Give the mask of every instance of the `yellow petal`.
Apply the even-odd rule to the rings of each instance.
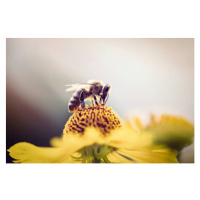
[[[60,159],[65,157],[66,158],[70,156],[70,151],[65,151],[64,148],[46,147],[38,147],[32,144],[24,142],[22,142],[14,145],[9,149],[7,150],[10,152],[10,156],[17,160],[13,161],[15,162],[26,163],[54,163],[58,161]]]
[[[58,147],[38,147],[32,144],[24,142],[18,143],[14,145],[9,149],[7,150],[10,152],[10,156],[17,160],[13,161],[15,162],[26,163],[53,163],[68,162],[72,161],[71,157],[70,156],[74,153],[76,152],[83,147],[83,146],[92,144],[94,142],[92,139],[88,140],[82,140],[82,136],[73,135],[70,137],[65,137],[65,140],[60,139],[60,141],[57,137],[54,141],[53,139],[51,143]]]
[[[53,147],[62,147],[64,144],[63,137],[55,137],[50,140],[50,145]]]
[[[144,127],[141,121],[138,117],[135,117],[134,120],[134,124],[138,130],[142,131],[143,129],[144,131]]]
[[[126,158],[114,151],[112,152],[111,153],[107,155],[108,160],[112,163],[134,163],[134,161],[130,161],[132,160]]]
[[[152,150],[144,149],[143,151],[139,151],[123,150],[118,150],[115,152],[110,153],[107,157],[108,158],[110,162],[119,163],[178,163],[178,162],[176,158],[177,153],[168,149],[160,149]]]
[[[178,163],[177,158],[176,160],[177,152],[168,148],[161,148],[163,147],[158,148],[159,147],[151,149],[135,150],[129,150],[121,149],[117,151],[120,154],[133,160],[138,163]]]
[[[122,149],[130,149],[135,150],[133,149],[138,149],[150,146],[152,143],[152,135],[147,132],[144,132],[140,133],[135,130],[124,126],[120,128],[112,131],[110,135],[107,138],[107,144],[113,147],[119,148]]]

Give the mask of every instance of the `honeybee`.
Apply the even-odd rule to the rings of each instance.
[[[73,112],[81,105],[82,108],[85,108],[85,104],[84,100],[87,99],[91,100],[91,101],[94,107],[95,104],[98,105],[97,99],[99,99],[99,103],[101,104],[105,104],[108,98],[110,89],[112,87],[108,84],[104,85],[102,81],[89,80],[88,83],[73,84],[64,86],[72,86],[66,90],[67,92],[71,91],[75,91],[69,101],[68,108],[69,112]]]

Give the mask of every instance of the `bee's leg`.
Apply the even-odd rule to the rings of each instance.
[[[95,95],[93,96],[96,104],[98,107],[98,104],[96,96]]]
[[[93,106],[94,107],[95,106],[94,102],[94,98],[93,100],[92,98],[91,103]]]
[[[104,103],[105,105],[108,99],[109,95],[110,94],[108,94],[106,100],[105,98]]]
[[[99,104],[102,104],[103,99],[101,98],[103,97],[100,97]]]
[[[106,96],[101,96],[100,101],[102,101],[102,104],[105,105],[108,99],[109,95],[109,94]]]
[[[85,107],[85,102],[83,102],[85,101],[81,102],[81,108],[84,109]]]

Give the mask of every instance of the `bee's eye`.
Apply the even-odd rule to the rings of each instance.
[[[106,86],[104,88],[104,92],[108,92],[109,88],[110,87]]]

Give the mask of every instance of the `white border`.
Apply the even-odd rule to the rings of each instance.
[[[1,182],[3,187],[1,191],[1,196],[5,199],[94,199],[133,199],[178,199],[185,198],[198,199],[200,195],[198,191],[199,173],[199,140],[199,109],[198,102],[200,102],[199,93],[199,81],[198,77],[199,73],[199,39],[198,21],[199,15],[198,5],[193,1],[140,1],[104,1],[56,1],[55,3],[51,1],[8,1],[0,4],[1,36],[0,41],[1,79],[0,90],[3,95],[1,99],[1,135],[0,143],[1,152]],[[160,165],[58,165],[49,164],[47,165],[21,165],[5,164],[5,85],[6,81],[5,74],[6,43],[5,39],[10,37],[31,38],[29,37],[50,38],[75,38],[79,37],[84,38],[100,38],[98,37],[122,38],[195,38],[195,130],[195,164],[170,165],[168,164]]]

